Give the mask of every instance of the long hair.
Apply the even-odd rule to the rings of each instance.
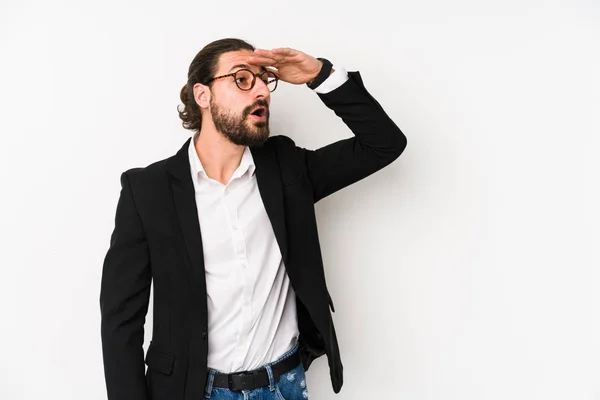
[[[212,78],[216,72],[218,65],[219,57],[224,53],[232,51],[245,50],[254,51],[255,47],[241,39],[231,38],[226,38],[211,42],[198,52],[189,67],[187,83],[183,86],[180,92],[180,97],[183,107],[180,104],[177,109],[184,128],[198,132],[200,131],[202,119],[200,108],[194,99],[193,88],[196,83],[200,83],[206,85],[208,80]]]

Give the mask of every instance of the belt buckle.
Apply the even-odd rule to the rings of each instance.
[[[249,373],[230,374],[228,383],[230,391],[240,391],[244,389],[254,389],[255,383],[255,374],[251,372]]]

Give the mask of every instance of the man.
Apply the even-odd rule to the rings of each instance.
[[[181,92],[183,126],[196,132],[173,157],[123,173],[114,229],[104,263],[100,299],[102,320],[101,327],[106,386],[109,400],[187,399],[305,399],[309,396],[304,374],[314,359],[327,354],[333,388],[337,394],[342,387],[342,363],[332,319],[333,304],[326,285],[314,210],[315,202],[383,168],[399,157],[407,143],[404,135],[365,88],[358,72],[347,72],[324,59],[317,59],[289,47],[263,51],[239,39],[222,39],[209,44],[196,55],[189,68],[188,80]],[[313,151],[298,147],[288,136],[269,136],[270,95],[280,81],[308,85],[348,126],[355,136]],[[154,286],[153,333],[145,359],[142,348],[151,281]]]

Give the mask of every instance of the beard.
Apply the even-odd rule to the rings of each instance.
[[[213,97],[210,102],[212,120],[217,130],[231,142],[237,145],[248,146],[262,146],[269,137],[270,133],[269,126],[269,113],[267,100],[259,100],[252,105],[244,109],[240,115],[231,114],[226,112],[217,104]],[[263,106],[267,108],[266,113],[266,119],[263,121],[253,121],[249,113],[258,106]]]

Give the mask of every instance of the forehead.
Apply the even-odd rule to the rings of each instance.
[[[239,65],[247,65],[244,67],[256,72],[258,72],[265,69],[265,67],[255,66],[257,65],[250,65],[248,62],[248,58],[254,54],[254,52],[247,50],[238,50],[240,51],[235,51],[224,53],[219,57],[219,59],[217,71],[217,75],[222,74],[226,74],[232,71],[233,67],[238,66],[240,67],[234,69],[243,68]]]

